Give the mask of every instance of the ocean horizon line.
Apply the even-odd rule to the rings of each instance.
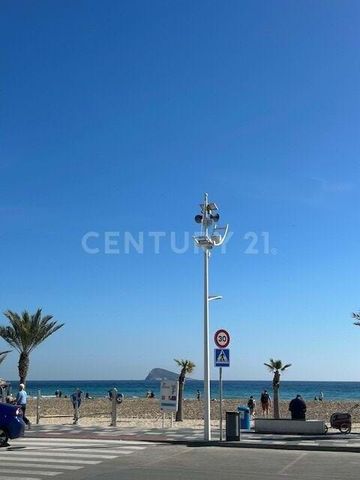
[[[95,380],[30,380],[25,381],[28,395],[35,396],[39,391],[42,396],[56,396],[56,392],[68,397],[76,388],[80,388],[84,393],[92,397],[107,397],[109,390],[115,388],[127,398],[145,398],[150,389],[159,399],[161,382],[157,380]],[[308,380],[304,381],[284,380],[281,384],[281,398],[286,399],[292,399],[296,394],[300,394],[307,399],[313,399],[319,396],[321,392],[327,400],[358,399],[360,395],[360,381],[320,381]],[[265,380],[223,380],[223,392],[224,398],[244,398],[254,394],[258,399],[264,389],[272,391],[272,377]],[[198,391],[204,396],[204,380],[185,381],[184,399],[197,398]],[[217,398],[219,394],[219,380],[214,378],[211,382],[211,398]],[[19,380],[9,382],[13,391],[15,391]]]
[[[111,378],[113,379],[27,379],[26,382],[105,382],[109,383],[114,382],[137,382],[156,383],[161,380],[130,379],[117,379]],[[290,383],[360,383],[360,380],[285,380],[281,379],[281,384]],[[254,382],[261,382],[268,383],[273,381],[270,377],[266,379],[256,379],[246,380],[242,379],[240,380],[234,379],[223,379],[223,382],[247,382],[245,383]],[[198,379],[186,378],[186,382],[203,382],[203,379]],[[9,382],[13,382],[15,383],[19,381],[18,379],[10,379]],[[211,381],[214,382],[219,382],[218,378],[212,378]]]

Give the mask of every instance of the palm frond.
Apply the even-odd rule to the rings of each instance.
[[[42,317],[42,310],[38,309],[33,315],[26,311],[22,312],[21,316],[11,310],[7,310],[4,314],[10,322],[10,326],[0,326],[0,336],[10,345],[20,352],[24,352],[29,353],[51,335],[61,328],[65,324],[58,324],[57,321],[51,321],[54,316],[48,315]]]
[[[196,366],[193,362],[189,360],[185,360],[181,359],[182,360],[175,359],[174,360],[177,364],[182,369],[182,373],[192,373]]]
[[[272,371],[273,373],[274,369],[273,365],[269,363],[268,365],[268,363],[264,363],[264,365],[268,368],[271,373]]]
[[[264,365],[268,368],[270,372],[280,371],[284,371],[287,368],[291,366],[291,364],[289,364],[283,365],[283,362],[281,360],[277,359],[276,360],[272,358],[269,361],[269,363],[264,363]]]
[[[278,370],[282,367],[281,360],[276,360],[272,358],[270,358],[268,365],[266,362],[265,364],[271,371]]]
[[[4,352],[0,352],[0,364],[4,361],[8,353],[12,352],[10,351],[2,351]]]
[[[6,326],[0,326],[0,335],[7,343],[18,351],[20,355],[18,366],[19,376],[22,383],[24,383],[28,372],[29,364],[29,353],[51,335],[61,328],[65,324],[59,324],[54,320],[52,315],[42,316],[42,310],[38,309],[33,315],[26,310],[20,315],[10,310],[5,311],[4,314],[10,324]]]

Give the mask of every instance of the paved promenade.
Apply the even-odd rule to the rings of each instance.
[[[125,440],[153,442],[182,443],[194,446],[203,446],[208,445],[237,448],[262,448],[296,450],[342,451],[347,452],[360,452],[360,431],[346,435],[342,434],[334,430],[325,435],[283,435],[259,434],[252,432],[241,432],[241,440],[237,442],[219,442],[219,429],[212,430],[212,442],[203,442],[203,429],[189,428],[183,428],[177,425],[172,428],[151,428],[145,429],[125,427],[66,425],[34,425],[31,431],[26,431],[25,438],[65,438]],[[16,445],[15,439],[11,444]]]

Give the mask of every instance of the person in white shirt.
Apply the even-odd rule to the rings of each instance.
[[[29,430],[31,428],[31,424],[29,420],[26,416],[27,394],[25,390],[25,385],[21,383],[19,386],[19,390],[17,394],[16,400],[16,404],[19,405],[23,413],[23,419]]]

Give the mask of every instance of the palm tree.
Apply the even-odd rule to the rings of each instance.
[[[176,413],[176,421],[183,421],[183,394],[186,374],[192,373],[195,368],[195,364],[188,360],[181,360],[173,359],[181,369],[179,376],[179,390],[178,405],[178,409]]]
[[[360,312],[358,313],[352,313],[352,317],[357,321],[353,323],[355,324],[353,325],[360,326]]]
[[[280,377],[281,376],[280,372],[282,372],[286,369],[292,365],[290,364],[283,365],[281,360],[270,359],[269,363],[264,363],[265,366],[268,367],[269,371],[274,374],[273,379],[273,403],[274,419],[280,419],[279,406],[279,399]]]
[[[18,368],[20,383],[25,383],[29,367],[29,357],[32,350],[33,350],[47,338],[64,325],[59,324],[55,321],[51,321],[54,316],[48,315],[42,317],[42,310],[38,309],[35,313],[30,315],[28,311],[24,311],[21,316],[14,312],[7,310],[4,314],[10,322],[11,326],[0,326],[0,335],[6,342],[17,350],[20,354]]]

